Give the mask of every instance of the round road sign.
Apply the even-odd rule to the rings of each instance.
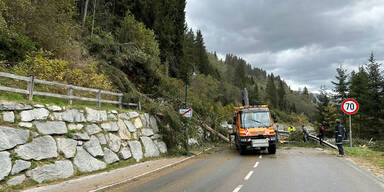
[[[357,101],[353,99],[347,99],[342,102],[341,107],[344,113],[351,115],[356,113],[358,111],[359,107],[359,105]]]

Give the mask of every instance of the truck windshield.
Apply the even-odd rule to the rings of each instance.
[[[271,125],[269,112],[267,111],[252,111],[248,112],[243,112],[241,116],[241,122],[242,128],[263,127],[270,127]]]

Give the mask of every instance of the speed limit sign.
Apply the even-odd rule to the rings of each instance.
[[[342,102],[341,107],[344,113],[351,115],[356,113],[358,111],[359,107],[359,105],[357,101],[353,99],[347,99]]]

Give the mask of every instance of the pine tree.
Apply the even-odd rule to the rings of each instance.
[[[357,114],[353,116],[355,122],[356,121],[358,122],[353,126],[355,134],[353,135],[359,136],[357,137],[369,135],[370,130],[367,130],[373,126],[368,125],[371,123],[368,119],[369,107],[368,103],[369,101],[368,79],[368,75],[365,70],[364,67],[360,67],[358,72],[356,73],[353,71],[351,75],[350,82],[349,93],[350,97],[355,99],[359,104],[359,110]]]
[[[337,71],[337,76],[335,76],[337,80],[337,82],[332,81],[332,83],[335,87],[334,92],[335,90],[336,94],[334,97],[334,100],[335,98],[337,104],[340,105],[343,100],[347,99],[348,93],[348,89],[349,83],[347,80],[348,77],[346,73],[346,69],[343,68],[343,66],[341,66],[336,69]]]
[[[262,104],[262,101],[260,99],[259,91],[257,83],[255,83],[252,89],[250,89],[249,99],[250,101],[250,105],[257,105]]]
[[[305,86],[303,90],[303,94],[308,96],[309,94],[307,87]]]
[[[267,97],[266,99],[272,107],[278,107],[278,97],[276,87],[274,81],[274,76],[272,73],[268,78],[267,82],[266,93],[267,94],[266,97]]]
[[[379,116],[381,112],[381,107],[380,103],[381,99],[382,99],[380,94],[382,86],[383,80],[383,78],[380,73],[380,65],[382,64],[377,63],[374,57],[373,53],[372,52],[368,61],[370,62],[366,65],[367,74],[368,72],[368,82],[369,96],[370,96],[368,105],[370,110],[370,115],[375,118],[373,120],[378,121]]]
[[[317,108],[319,116],[319,117],[318,121],[322,123],[323,122],[325,122],[325,117],[324,115],[330,102],[330,99],[326,90],[324,86],[321,86],[320,91],[320,95],[317,97],[318,101]],[[329,127],[328,124],[327,126]]]
[[[286,93],[284,87],[284,83],[279,77],[279,89],[276,91],[278,91],[279,103],[279,108],[282,110],[286,110],[286,99],[285,97]]]

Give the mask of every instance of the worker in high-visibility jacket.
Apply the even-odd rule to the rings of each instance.
[[[291,126],[289,126],[288,129],[288,133],[292,132],[291,131]]]
[[[293,125],[292,127],[292,132],[295,132],[296,130],[296,129]]]

